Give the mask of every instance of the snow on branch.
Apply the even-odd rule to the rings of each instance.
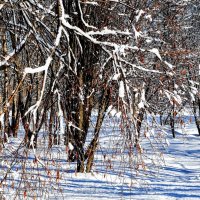
[[[111,47],[115,48],[117,44],[116,43],[100,41],[93,37],[92,36],[92,35],[105,34],[111,34],[116,35],[116,33],[118,33],[126,35],[130,35],[131,34],[127,31],[128,32],[115,31],[107,30],[94,32],[95,31],[85,32],[83,30],[76,26],[71,25],[66,19],[66,15],[64,11],[64,8],[62,0],[59,0],[60,12],[61,15],[60,18],[61,21],[63,26],[71,30],[74,30],[78,34],[83,36],[95,44],[97,44]],[[127,45],[128,46],[126,47],[131,49],[132,47]]]
[[[30,30],[25,36],[24,39],[21,40],[20,44],[17,45],[16,49],[11,52],[10,54],[5,57],[3,61],[0,61],[0,71],[3,70],[5,65],[8,65],[8,61],[16,54],[18,53],[26,42],[28,37],[30,36],[31,32]]]
[[[146,12],[142,10],[137,10],[136,12],[137,12],[136,21],[137,23],[142,15],[143,14]]]
[[[80,0],[77,0],[79,10],[81,19],[84,25],[89,28],[96,29],[98,28],[95,27],[90,25],[86,22],[85,21],[83,17],[82,8],[81,10]]]
[[[163,73],[157,70],[148,69],[141,66],[136,65],[129,62],[125,60],[120,58],[119,60],[124,63],[128,65],[133,67],[134,70],[135,68],[140,70],[143,71],[155,73],[159,73],[159,74]]]
[[[30,3],[35,6],[44,11],[44,13],[47,13],[53,15],[51,16],[56,16],[54,12],[52,10],[54,6],[55,3],[52,3],[47,10],[47,8],[46,8],[41,4],[37,1],[36,3],[34,0],[28,0],[29,2]]]
[[[36,112],[38,108],[39,107],[43,97],[46,83],[48,69],[53,59],[52,60],[52,56],[55,52],[57,46],[59,45],[62,34],[62,26],[60,26],[58,30],[58,32],[57,36],[55,40],[55,45],[53,49],[52,50],[51,54],[46,60],[45,65],[42,66],[37,68],[25,68],[24,73],[25,71],[25,74],[31,73],[30,74],[38,73],[44,71],[45,73],[44,77],[43,84],[39,100],[32,106],[31,106],[25,114],[26,115],[30,112],[32,112],[33,113],[34,123],[36,122]]]
[[[92,2],[88,1],[80,2],[83,4],[88,4],[98,6],[99,4],[97,2],[93,1]]]
[[[103,27],[105,28],[101,31],[90,31],[86,33],[90,35],[90,36],[95,35],[115,35],[119,34],[124,35],[132,35],[132,33],[127,30],[128,31],[113,30],[107,28],[107,27]]]
[[[150,49],[149,52],[154,53],[162,62],[162,59],[160,55],[159,50],[156,48],[152,48],[154,49]]]
[[[52,60],[52,57],[51,56],[47,58],[45,65],[42,66],[37,68],[25,68],[24,71],[26,74],[31,74],[38,73],[44,71],[46,71],[48,68]]]
[[[110,30],[106,28],[105,28],[101,31],[94,31],[84,32],[83,30],[76,26],[71,25],[66,18],[66,17],[62,0],[59,0],[59,2],[61,13],[60,19],[62,23],[63,27],[67,28],[71,30],[74,30],[77,35],[81,35],[92,42],[92,43],[100,45],[106,47],[110,47],[114,49],[116,52],[116,48],[117,49],[121,51],[122,48],[123,50],[122,54],[124,55],[124,53],[125,49],[130,50],[135,50],[148,51],[155,54],[162,62],[162,59],[159,52],[157,48],[155,48],[148,50],[141,49],[136,46],[125,45],[119,44],[115,42],[104,41],[100,41],[92,36],[99,35],[113,35],[120,34],[127,35],[131,35],[133,34],[128,31]],[[120,53],[119,51],[118,57],[117,59],[122,62],[127,64],[137,69],[142,70],[148,72],[160,73],[159,71],[155,70],[147,69],[141,66],[138,66],[127,61],[119,57]],[[137,41],[137,39],[141,34],[134,29],[135,31],[135,38]],[[110,56],[112,53],[110,51],[103,48]]]
[[[6,3],[1,3],[0,6],[0,11],[2,9],[5,4]]]

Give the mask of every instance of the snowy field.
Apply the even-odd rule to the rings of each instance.
[[[46,134],[41,132],[38,142],[39,147],[36,151],[37,158],[36,160],[33,150],[27,150],[19,146],[20,142],[20,138],[11,139],[4,149],[1,153],[0,172],[0,176],[1,180],[7,174],[6,181],[4,181],[0,188],[1,199],[57,199],[68,199],[66,200],[83,199],[89,200],[96,199],[143,199],[147,200],[174,199],[200,199],[200,139],[194,124],[187,124],[184,129],[177,129],[176,139],[173,139],[170,133],[166,136],[170,144],[168,148],[153,152],[147,140],[142,141],[144,152],[144,158],[145,166],[138,166],[139,169],[136,173],[135,166],[131,167],[132,160],[127,161],[128,157],[126,152],[121,149],[121,145],[123,145],[123,138],[112,133],[114,128],[106,122],[102,131],[94,169],[92,173],[84,174],[76,173],[74,169],[75,167],[73,163],[68,163],[66,159],[67,155],[64,146],[55,146],[49,151],[45,146]]]

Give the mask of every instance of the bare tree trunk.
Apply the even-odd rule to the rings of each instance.
[[[90,172],[92,168],[94,159],[94,157],[96,150],[98,142],[100,130],[102,125],[103,120],[105,116],[105,111],[107,110],[109,103],[110,96],[110,92],[109,89],[105,89],[104,92],[102,99],[99,106],[98,116],[94,132],[94,136],[93,139],[90,144],[85,154],[85,159],[87,159],[86,172]]]
[[[140,141],[139,140],[141,133],[141,129],[142,123],[144,116],[144,109],[141,109],[139,112],[139,113],[136,120],[137,120],[136,123],[136,127],[137,133],[135,141],[135,145],[138,145],[136,144]]]
[[[51,105],[50,115],[49,124],[49,140],[48,147],[51,148],[53,144],[53,132],[54,120],[55,116],[54,105]],[[53,99],[51,97],[51,103]]]
[[[13,135],[13,137],[17,137],[17,135],[19,127],[19,119],[20,115],[19,108],[17,103],[17,99],[15,99],[18,97],[15,97],[14,99],[13,97],[12,106],[12,115],[11,128]],[[16,81],[15,77],[14,76],[13,85],[13,90],[15,89]]]
[[[173,102],[172,109],[170,115],[170,125],[173,138],[175,138],[176,134],[175,136],[175,115],[174,104]]]
[[[2,130],[2,125],[0,121],[0,153],[3,149],[3,145],[4,141],[3,143]]]
[[[196,102],[193,102],[193,110],[195,122],[198,132],[198,133],[200,137],[200,117],[198,117],[198,113],[196,112],[198,112],[196,106],[197,105]],[[200,104],[199,105],[200,107]]]
[[[5,103],[4,116],[4,142],[7,142],[7,137],[11,136],[10,135],[9,126],[9,105],[5,105],[8,103],[8,70],[6,67],[4,70],[4,87],[3,102]],[[6,56],[7,52],[7,47],[6,34],[4,31],[4,34],[2,36],[2,44],[3,56]]]
[[[32,135],[35,134],[34,139],[33,144],[34,142],[34,147],[36,147],[37,134],[34,133],[33,130],[30,129],[30,121],[28,116],[25,116],[25,111],[26,113],[27,108],[31,102],[31,98],[30,91],[28,91],[28,92],[25,103],[23,102],[22,97],[22,93],[20,90],[19,95],[19,108],[21,116],[22,122],[22,124],[24,128],[25,132],[25,136],[24,140],[27,147],[32,148],[30,145]]]

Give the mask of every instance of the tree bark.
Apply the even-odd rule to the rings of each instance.
[[[11,136],[10,135],[10,131],[9,116],[9,105],[6,105],[8,102],[8,70],[6,67],[4,70],[4,88],[3,101],[5,105],[4,107],[4,142],[7,142],[7,137]],[[3,53],[2,51],[3,56],[6,56],[7,52],[7,44],[6,37],[6,33],[4,30],[2,37],[2,47]]]
[[[87,159],[86,171],[87,173],[91,171],[93,165],[94,157],[97,147],[99,136],[100,131],[103,121],[103,120],[105,116],[105,112],[107,109],[109,105],[110,96],[110,92],[109,88],[106,88],[104,91],[102,99],[100,103],[99,108],[97,120],[94,132],[94,136],[93,139],[90,144],[85,154],[85,159]]]

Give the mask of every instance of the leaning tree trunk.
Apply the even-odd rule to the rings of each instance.
[[[104,116],[105,118],[105,113],[108,107],[109,103],[110,96],[110,92],[109,88],[106,88],[104,91],[104,93],[101,102],[99,104],[99,108],[97,120],[94,132],[94,136],[93,139],[88,147],[88,148],[85,154],[85,159],[87,159],[86,172],[90,172],[92,168],[94,159],[94,157],[97,147],[99,136],[100,130],[103,122]]]

